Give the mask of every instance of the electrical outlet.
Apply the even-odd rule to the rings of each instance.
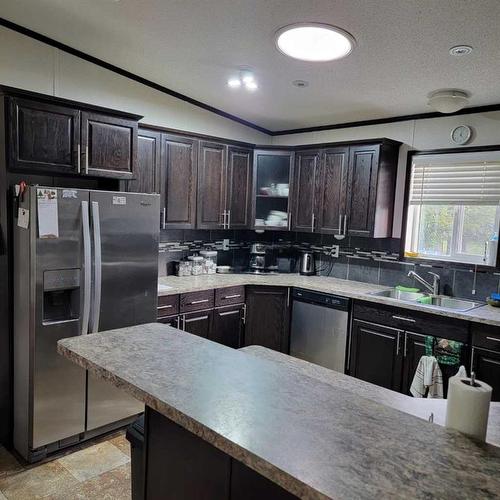
[[[329,252],[329,256],[334,258],[338,258],[339,256],[339,245],[332,245],[330,250]]]
[[[229,241],[231,240],[227,239],[223,239],[222,246],[222,250],[226,251],[229,250]]]

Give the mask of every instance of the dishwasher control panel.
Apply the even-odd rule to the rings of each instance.
[[[298,300],[334,308],[337,309],[346,310],[346,312],[349,308],[350,299],[334,295],[327,294],[320,292],[314,292],[307,290],[295,288],[293,292],[293,296],[294,300]]]

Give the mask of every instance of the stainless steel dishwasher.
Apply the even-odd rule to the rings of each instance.
[[[293,295],[291,333],[290,342],[290,355],[343,373],[345,372],[345,365],[348,330],[348,321],[350,300],[343,297],[300,289],[294,289]]]

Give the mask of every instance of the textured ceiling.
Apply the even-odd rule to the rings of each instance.
[[[177,91],[272,130],[276,130],[373,119],[431,111],[426,103],[427,92],[441,88],[462,88],[472,93],[471,106],[500,103],[500,28],[500,0],[137,0],[2,0],[0,16]],[[334,24],[352,33],[358,42],[355,51],[346,59],[328,63],[306,63],[289,59],[277,51],[274,45],[274,32],[282,26],[299,21],[313,21]],[[241,66],[252,67],[258,79],[261,88],[255,93],[228,89],[224,83]],[[475,48],[471,55],[460,58],[449,56],[449,47],[467,43]],[[308,88],[298,89],[290,84],[295,79],[309,80]]]

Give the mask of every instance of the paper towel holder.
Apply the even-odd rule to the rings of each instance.
[[[482,387],[481,384],[477,383],[475,379],[476,379],[476,375],[475,372],[471,372],[471,376],[470,380],[461,380],[461,382],[472,387]]]

